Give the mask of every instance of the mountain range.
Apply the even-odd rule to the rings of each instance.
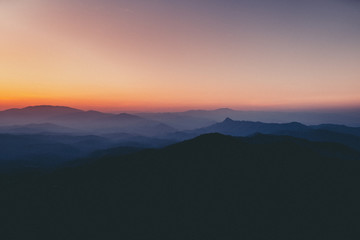
[[[68,132],[68,128],[72,129],[72,132],[91,134],[110,133],[125,133],[136,134],[146,136],[152,136],[159,135],[175,131],[173,128],[162,123],[126,113],[118,114],[104,113],[96,111],[84,111],[72,108],[59,106],[33,106],[20,109],[11,109],[0,112],[0,126],[7,131],[11,131],[14,127],[14,125],[24,125],[29,129],[29,124],[52,124],[57,125],[56,132],[59,132],[60,128],[64,128],[63,131]]]
[[[266,134],[283,135],[292,136],[309,140],[321,142],[335,142],[343,144],[358,150],[360,150],[360,128],[354,127],[349,127],[342,125],[327,124],[308,126],[297,122],[287,123],[269,123],[245,121],[235,121],[227,117],[224,121],[202,128],[187,131],[183,131],[169,134],[167,137],[179,140],[183,140],[193,138],[202,134],[211,133],[219,133],[234,136],[247,136],[259,133]]]
[[[270,123],[246,121],[237,121],[227,117],[223,122],[216,122],[210,118],[224,114],[231,114],[235,111],[228,109],[219,109],[215,111],[190,111],[182,113],[174,113],[160,114],[161,118],[166,117],[168,121],[166,124],[158,120],[148,119],[143,115],[139,116],[125,113],[117,114],[104,113],[95,111],[84,111],[68,107],[54,106],[34,106],[21,109],[11,109],[0,112],[0,165],[2,171],[21,168],[31,169],[38,168],[52,168],[88,157],[95,152],[118,147],[142,149],[147,148],[160,148],[181,141],[193,138],[206,133],[219,133],[234,136],[249,136],[257,133],[290,136],[320,142],[330,142],[339,143],[360,151],[360,128],[334,124],[306,125],[298,122],[282,123]],[[171,127],[184,123],[180,129],[191,126],[191,120],[195,121],[193,125],[202,126],[191,130],[179,130]],[[147,117],[151,118],[155,116],[148,113]]]
[[[360,109],[325,110],[301,111],[253,111],[235,110],[227,108],[221,108],[214,110],[193,110],[182,112],[160,113],[136,113],[136,115],[162,122],[182,131],[209,126],[210,125],[223,120],[228,117],[235,120],[251,121],[272,122],[277,123],[300,122],[307,125],[317,125],[327,123],[346,125],[356,127],[360,127]]]

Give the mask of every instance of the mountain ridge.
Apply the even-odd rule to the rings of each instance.
[[[259,133],[264,134],[283,135],[287,135],[309,140],[327,142],[325,141],[341,143],[351,147],[360,151],[360,128],[349,127],[340,125],[330,125],[326,124],[318,125],[305,125],[299,122],[281,123],[266,123],[258,121],[257,122],[249,121],[235,121],[228,117],[221,122],[213,124],[207,127],[186,131],[181,131],[174,133],[170,133],[167,137],[182,140],[193,138],[202,134],[213,133],[219,133],[234,136],[248,136]]]
[[[91,134],[96,133],[122,132],[147,136],[152,136],[164,134],[175,131],[175,129],[161,122],[155,121],[131,114],[125,113],[118,114],[106,113],[91,110],[87,111],[61,106],[42,105],[38,106],[31,106],[19,109],[11,109],[3,111],[0,111],[0,126],[17,125],[40,124],[49,123],[73,129],[79,132],[86,132]]]

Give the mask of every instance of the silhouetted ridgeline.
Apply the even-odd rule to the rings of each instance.
[[[30,174],[6,176],[1,176],[1,219],[0,230],[5,234],[13,233],[13,239],[24,239],[19,236],[25,233],[28,239],[44,235],[49,239],[103,239],[111,236],[120,239],[267,239],[358,239],[360,235],[357,223],[360,198],[360,154],[350,148],[334,143],[316,143],[291,137],[259,135],[248,138],[238,138],[217,134],[208,134],[158,150],[146,150],[125,156],[118,156],[115,151],[92,163],[81,167],[64,169],[45,175]]]
[[[0,172],[16,170],[30,170],[42,168],[49,169],[67,164],[72,161],[79,162],[79,158],[85,158],[95,152],[117,147],[124,148],[157,148],[161,147],[208,133],[220,133],[235,136],[247,136],[259,133],[292,136],[313,141],[340,143],[360,151],[360,128],[334,124],[306,125],[297,122],[283,123],[269,123],[246,121],[237,121],[227,118],[223,122],[214,123],[214,120],[226,114],[237,117],[244,116],[244,112],[227,109],[220,109],[212,111],[191,111],[180,113],[159,113],[134,115],[125,113],[117,114],[104,113],[96,111],[84,111],[68,107],[54,106],[34,106],[21,109],[11,109],[4,111],[0,111]],[[201,126],[197,129],[182,131],[176,130],[174,126],[184,129],[193,126]]]
[[[326,142],[334,142],[343,144],[358,150],[360,150],[360,128],[350,127],[342,125],[324,124],[320,125],[308,126],[297,122],[285,123],[269,123],[245,121],[235,121],[227,117],[224,121],[202,128],[192,130],[173,133],[168,134],[166,137],[181,140],[189,139],[207,133],[219,133],[234,136],[247,136],[259,133],[268,134],[293,136],[313,141]]]

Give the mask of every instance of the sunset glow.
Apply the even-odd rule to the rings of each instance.
[[[197,108],[229,107],[239,109],[282,109],[344,107],[360,107],[360,28],[360,2],[347,0],[281,1],[243,1],[197,0],[193,1],[153,0],[145,1],[75,0],[6,0],[0,2],[0,109],[42,104],[65,105],[86,109],[139,111],[183,110]]]

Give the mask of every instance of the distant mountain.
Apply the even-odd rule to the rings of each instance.
[[[39,134],[50,133],[48,134],[55,133],[66,133],[70,134],[79,133],[76,129],[64,127],[62,126],[50,123],[41,123],[37,124],[30,124],[20,125],[4,126],[0,126],[0,133],[22,134]]]
[[[309,125],[316,125],[325,123],[340,124],[344,124],[349,126],[360,127],[360,109],[335,110],[309,111],[249,111],[235,110],[227,108],[219,108],[221,109],[209,110],[192,110],[183,112],[167,113],[140,113],[136,115],[147,117],[163,122],[180,130],[189,130],[208,126],[213,123],[221,121],[227,117],[235,120],[250,121],[273,122],[279,123],[298,122]],[[178,121],[181,117],[182,121]],[[191,119],[194,119],[193,124]]]
[[[249,136],[258,133],[266,134],[285,135],[301,138],[314,141],[327,142],[334,142],[343,144],[358,150],[360,150],[360,145],[359,128],[348,127],[343,125],[332,125],[328,124],[308,126],[297,122],[287,123],[269,123],[245,121],[235,121],[227,117],[224,121],[206,127],[193,130],[173,133],[169,134],[168,138],[172,139],[183,140],[192,138],[207,133],[219,133],[234,136]]]
[[[147,136],[151,136],[160,135],[175,131],[176,130],[162,123],[133,115],[127,114],[113,114],[105,113],[94,111],[88,111],[86,112],[81,112],[59,116],[50,120],[52,122],[64,125],[65,126],[71,126],[84,131],[92,131],[96,134],[97,133],[126,133],[142,135]]]
[[[86,131],[89,134],[120,132],[149,136],[160,136],[177,131],[187,131],[200,128],[203,128],[220,121],[228,117],[235,120],[248,121],[274,122],[278,123],[299,122],[312,125],[326,123],[342,124],[353,126],[360,126],[360,110],[336,111],[332,113],[322,112],[292,112],[240,111],[227,108],[223,108],[210,111],[206,110],[193,110],[184,112],[164,113],[137,113],[136,115],[123,113],[119,114],[104,113],[97,111],[84,111],[67,107],[42,105],[44,106],[33,106],[20,109],[11,109],[0,112],[0,126],[19,125],[51,123],[76,130]],[[332,125],[328,124],[325,127],[329,127]]]
[[[256,133],[271,134],[276,133],[282,131],[304,131],[310,129],[307,126],[297,122],[280,124],[281,123],[265,123],[261,122],[241,121],[235,121],[228,117],[224,121],[202,128],[192,130],[172,133],[167,136],[170,138],[182,139],[181,140],[192,138],[198,136],[202,134],[211,133],[219,133],[227,135],[236,136],[248,136]]]
[[[116,147],[151,148],[163,147],[176,141],[169,139],[161,139],[157,137],[174,131],[176,130],[162,123],[125,113],[119,114],[104,113],[96,111],[84,111],[67,107],[51,106],[35,106],[21,109],[12,109],[0,112],[0,171],[8,171],[14,169],[38,169],[51,168],[64,165],[64,163],[86,157],[95,151],[103,150]]]
[[[68,107],[60,106],[40,105],[42,106],[31,106],[19,109],[18,108],[10,109],[4,111],[0,111],[0,125],[11,125],[24,124],[37,123],[41,123],[48,122],[45,120],[52,118],[67,114],[70,114],[82,112],[81,110]]]
[[[256,133],[260,133],[269,134],[278,132],[283,131],[303,131],[308,129],[308,127],[302,124],[296,122],[279,124],[277,123],[264,123],[260,122],[240,121],[235,121],[227,117],[223,122],[212,125],[211,126],[194,130],[197,134],[212,133],[219,133],[236,136],[247,136]]]
[[[181,113],[137,113],[137,115],[145,118],[150,119],[157,121],[162,122],[176,129],[181,130],[189,130],[206,126],[216,123],[216,121],[212,119],[202,117],[192,116]]]
[[[28,238],[36,238],[39,232],[56,232],[58,238],[65,239],[74,236],[85,236],[89,239],[109,238],[128,239],[275,239],[358,239],[360,235],[357,225],[360,197],[358,189],[360,182],[360,157],[359,153],[342,145],[331,143],[316,143],[285,136],[274,136],[258,135],[248,138],[238,138],[216,134],[209,134],[158,150],[146,150],[125,156],[107,155],[91,164],[80,167],[60,170],[47,175],[28,174],[24,175],[0,176],[1,190],[0,206],[3,222],[0,226],[2,232],[11,232],[13,238],[26,232]]]
[[[0,112],[0,132],[2,127],[7,127],[10,125],[26,125],[24,131],[20,132],[21,128],[17,130],[17,133],[28,133],[29,131],[29,124],[38,124],[37,126],[38,130],[43,123],[59,125],[71,129],[76,132],[81,132],[89,134],[112,133],[114,132],[119,133],[127,133],[148,136],[154,136],[166,134],[175,131],[175,129],[167,125],[157,121],[147,119],[137,116],[124,113],[120,114],[116,114],[104,113],[96,111],[84,111],[77,109],[65,107],[51,106],[34,106],[21,109],[11,109]],[[49,126],[43,126],[45,127],[44,131],[47,132]],[[57,127],[56,132],[60,129]]]

